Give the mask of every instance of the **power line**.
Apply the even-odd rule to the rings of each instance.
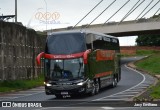
[[[72,29],[74,28],[85,18],[98,6],[103,0],[102,0],[93,8],[81,19]]]
[[[153,17],[154,16],[159,12],[160,8],[154,13]]]
[[[135,20],[136,20],[140,17],[138,16],[141,16],[144,11],[150,6],[148,5],[152,5],[150,4],[155,0],[153,0],[150,2],[149,3],[142,11],[136,18]]]
[[[17,22],[17,0],[15,0],[15,22]]]
[[[135,7],[140,1],[141,0],[138,0],[134,5],[128,12],[120,21],[118,24],[119,24],[131,14],[137,7],[135,9]],[[141,4],[143,2],[139,3]],[[142,0],[144,1],[146,0]]]
[[[116,14],[128,3],[129,3],[130,0],[126,1],[128,2],[124,2],[126,3],[122,5],[109,19],[107,19],[103,25],[107,22]]]
[[[142,17],[140,19],[142,18],[150,11],[160,2],[160,0],[154,4]]]
[[[113,5],[114,2],[115,4],[116,0],[114,0],[111,4],[106,7],[97,17],[90,22],[90,24],[88,24],[85,28],[89,27],[94,21],[106,11],[109,7]]]

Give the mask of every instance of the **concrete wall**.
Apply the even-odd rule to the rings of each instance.
[[[121,49],[120,50],[121,54],[126,55],[135,55],[136,53],[136,47],[132,46],[134,47],[130,46],[123,46],[119,48]]]
[[[33,30],[26,29],[26,28],[20,25],[13,23],[4,22],[0,21],[0,80],[7,80],[24,79],[28,79],[36,77],[39,74],[37,73],[41,73],[41,68],[36,66],[35,59],[35,58],[37,55],[39,53],[44,50],[45,37],[40,36]]]

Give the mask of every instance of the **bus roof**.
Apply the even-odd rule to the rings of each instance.
[[[63,34],[76,33],[80,33],[89,34],[93,34],[107,37],[112,38],[118,39],[118,38],[113,36],[101,33],[90,31],[86,30],[88,31],[84,30],[79,31],[81,30],[67,30],[69,31],[65,31],[53,32],[48,35],[52,35]]]

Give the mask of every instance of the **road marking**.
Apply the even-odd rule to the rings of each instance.
[[[36,91],[42,90],[46,90],[44,89],[40,89],[42,88],[38,89],[29,89],[34,91],[38,90]]]
[[[143,80],[141,82],[134,86],[130,88],[120,92],[107,96],[93,100],[91,101],[95,101],[103,99],[109,97],[114,96],[118,94],[123,93],[130,90],[135,88],[142,84],[146,79],[146,77],[140,72],[131,68],[126,66],[127,65],[124,65],[125,67],[133,71],[134,71],[139,74],[143,77]]]
[[[38,91],[36,91],[19,91],[19,93],[34,93]]]
[[[100,107],[103,109],[107,110],[111,109],[111,110],[115,108],[112,107]]]
[[[148,87],[139,86],[141,87],[137,87],[137,89],[146,89]]]
[[[135,94],[140,92],[136,92],[128,91],[127,92],[121,93],[119,94]]]
[[[129,99],[127,98],[120,98],[116,99],[113,98],[109,99],[103,99],[98,101],[123,101]]]
[[[114,97],[131,97],[136,95],[121,95],[117,94],[119,95],[110,96],[107,98]]]
[[[5,97],[0,97],[0,99],[3,98],[4,99],[8,99],[17,98],[19,97],[7,97],[3,96]]]
[[[143,90],[144,89],[132,89],[134,90],[129,90],[126,92],[131,92],[129,91],[135,92],[139,92]]]
[[[8,96],[11,95],[32,95],[30,94],[18,94],[14,93],[16,94],[7,94]]]

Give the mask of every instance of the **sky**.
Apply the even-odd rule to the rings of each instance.
[[[40,31],[48,29],[64,28],[69,26],[73,26],[91,10],[100,0],[17,0],[18,5],[17,10],[17,14],[18,12],[17,18],[18,22],[22,22],[23,25],[28,27],[33,28],[36,30],[40,30]],[[96,24],[103,23],[114,13],[126,2],[129,0],[116,0],[116,2],[101,15],[93,24]],[[89,24],[92,20],[102,12],[110,3],[114,1],[115,0],[103,0],[100,5],[87,16],[79,25]],[[0,15],[14,15],[15,13],[15,0],[0,0]],[[124,8],[123,8],[111,19],[107,22],[120,21],[131,8],[138,0],[131,0],[125,6]],[[150,3],[148,9],[152,7],[158,0],[153,0],[152,4],[151,2],[150,4],[151,0],[145,0],[142,5],[135,10],[132,14],[125,19],[125,21],[132,20],[136,19],[136,18],[145,7]],[[120,45],[123,46],[128,45],[130,46],[135,44],[136,35],[131,37],[123,37],[119,38],[120,40]],[[160,5],[160,3],[154,7],[145,17],[145,18],[149,18],[150,17],[159,9]],[[46,11],[47,13],[47,26],[46,23]],[[8,21],[14,21],[14,19],[12,19]],[[140,2],[144,0],[140,0]]]

